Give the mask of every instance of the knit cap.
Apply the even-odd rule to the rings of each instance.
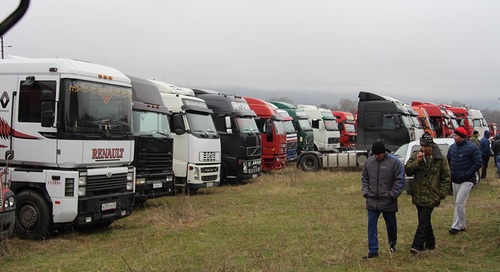
[[[459,127],[453,132],[457,135],[462,138],[466,138],[467,133],[464,127]]]

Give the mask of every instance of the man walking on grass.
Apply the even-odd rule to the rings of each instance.
[[[405,171],[408,176],[414,176],[414,181],[410,191],[412,198],[412,203],[417,207],[418,220],[418,224],[411,247],[410,252],[415,255],[425,250],[431,250],[435,249],[435,238],[431,221],[431,217],[434,207],[438,207],[442,199],[444,199],[448,192],[450,183],[450,170],[447,159],[441,152],[439,148],[434,142],[430,134],[426,133],[420,139],[421,150],[413,152],[411,157],[405,165]]]
[[[397,199],[401,194],[403,190],[404,178],[404,168],[398,158],[391,154],[386,153],[384,144],[378,141],[373,144],[372,149],[373,156],[368,159],[363,167],[361,179],[362,181],[362,192],[363,196],[366,200],[366,205],[368,216],[368,239],[369,249],[368,254],[362,259],[370,259],[378,256],[378,218],[382,212],[386,225],[388,238],[389,252],[396,253],[397,231],[396,213],[398,210],[398,203]]]
[[[454,132],[454,137],[455,143],[450,146],[447,156],[451,172],[451,177],[453,193],[455,203],[454,216],[452,226],[449,230],[450,234],[454,235],[461,231],[465,231],[466,227],[466,210],[465,206],[468,200],[470,192],[476,181],[476,173],[480,168],[482,164],[481,154],[478,148],[472,143],[466,139],[466,130],[462,127],[458,127]]]

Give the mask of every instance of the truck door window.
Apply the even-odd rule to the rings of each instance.
[[[385,115],[383,116],[383,120],[382,127],[385,129],[395,129],[396,127],[395,116],[393,115]]]
[[[41,104],[43,101],[42,91],[50,91],[54,93],[53,97],[55,97],[56,87],[56,81],[35,81],[33,85],[27,86],[22,85],[26,81],[21,81],[21,85],[19,99],[19,107],[18,122],[41,122]]]

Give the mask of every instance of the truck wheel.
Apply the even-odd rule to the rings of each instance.
[[[16,223],[16,234],[22,239],[31,239],[38,240],[49,237],[52,232],[53,225],[51,219],[52,217],[50,209],[48,204],[44,197],[38,193],[33,191],[23,191],[17,194]]]
[[[319,161],[317,157],[313,154],[306,154],[302,156],[302,157],[298,163],[298,164],[302,171],[309,172],[315,172],[319,170]]]

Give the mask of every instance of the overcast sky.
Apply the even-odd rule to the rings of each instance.
[[[341,97],[356,100],[360,90],[393,97],[407,103],[415,100],[439,103],[457,101],[482,109],[500,110],[500,1],[496,0],[267,0],[66,0],[32,0],[29,8],[23,19],[4,35],[4,54],[28,57],[64,57],[84,60],[114,67],[127,74],[145,78],[162,80],[184,87],[213,89],[265,99],[272,97],[290,97],[295,103],[336,105]],[[0,15],[4,19],[18,4],[19,0],[3,0]]]

